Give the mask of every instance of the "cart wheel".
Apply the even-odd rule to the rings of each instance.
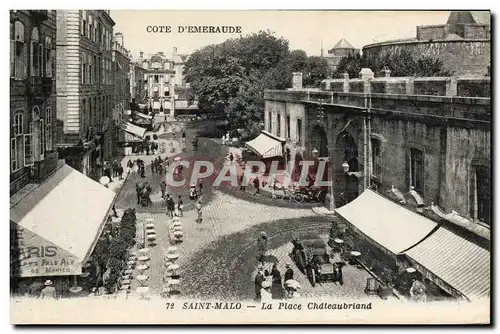
[[[308,275],[310,282],[313,287],[315,287],[316,281],[316,279],[315,270],[311,268],[309,268],[308,271]]]

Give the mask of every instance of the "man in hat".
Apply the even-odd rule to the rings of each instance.
[[[291,269],[289,264],[287,264],[285,265],[286,271],[284,275],[284,282],[289,281],[287,280],[292,280],[293,278],[294,273],[292,269]]]
[[[40,296],[42,299],[47,298],[57,299],[56,293],[56,289],[51,285],[53,284],[51,280],[46,280],[45,284],[45,288],[43,288],[40,294]]]
[[[261,301],[262,295],[261,296],[262,285],[265,280],[263,273],[263,267],[259,265],[257,275],[256,273],[255,280],[255,293],[256,295],[255,300],[259,302]]]
[[[259,237],[257,242],[258,244],[258,261],[262,263],[263,263],[265,255],[267,248],[267,234],[263,231],[262,231]]]

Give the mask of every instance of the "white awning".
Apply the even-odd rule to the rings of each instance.
[[[414,245],[425,237],[436,228],[437,224],[431,220],[419,215],[371,190],[367,189],[359,196],[354,200],[346,205],[335,210],[338,214],[366,236],[389,251],[394,254],[399,254]]]
[[[113,191],[94,181],[67,165],[63,165],[47,180],[41,184],[17,202],[11,204],[10,213],[10,221],[18,225],[17,232],[21,254],[20,259],[20,273],[21,277],[64,275],[77,275],[82,273],[82,266],[89,257],[102,230],[109,211],[116,195]]]
[[[435,275],[440,280],[433,280],[435,283],[446,291],[446,286],[443,286],[443,282],[456,290],[470,300],[488,296],[490,292],[490,252],[487,250],[461,237],[446,229],[441,227],[426,239],[404,253],[415,268],[424,274],[428,271],[431,275]]]
[[[154,117],[151,115],[147,115],[136,111],[135,113],[134,111],[134,114],[145,119],[150,120]]]
[[[283,148],[282,142],[276,139],[271,137],[264,133],[260,133],[258,137],[250,141],[245,143],[247,147],[255,153],[259,155],[263,158],[270,158],[279,156],[283,156]]]
[[[128,132],[138,137],[143,138],[147,130],[141,127],[140,127],[128,122],[123,122],[121,123],[120,124],[120,128],[127,132]]]

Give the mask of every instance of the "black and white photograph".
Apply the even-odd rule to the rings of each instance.
[[[257,10],[75,9],[53,10],[10,9],[10,160],[10,320],[12,324],[391,324],[490,325],[491,300],[492,184],[491,15],[490,10]]]

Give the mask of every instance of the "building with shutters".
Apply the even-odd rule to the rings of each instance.
[[[54,127],[56,123],[56,114],[55,91],[56,87],[55,64],[56,12],[52,10],[12,10],[10,14],[10,163],[10,191],[11,195],[33,181],[41,180],[54,169],[57,162],[57,154],[54,150]]]
[[[57,84],[56,89],[58,114],[55,141],[60,157],[65,159],[70,166],[95,179],[101,176],[103,163],[114,155],[113,140],[114,136],[113,117],[114,93],[113,50],[113,28],[115,23],[110,16],[110,10],[62,10],[57,12],[57,28],[56,49],[57,63],[56,70]]]

